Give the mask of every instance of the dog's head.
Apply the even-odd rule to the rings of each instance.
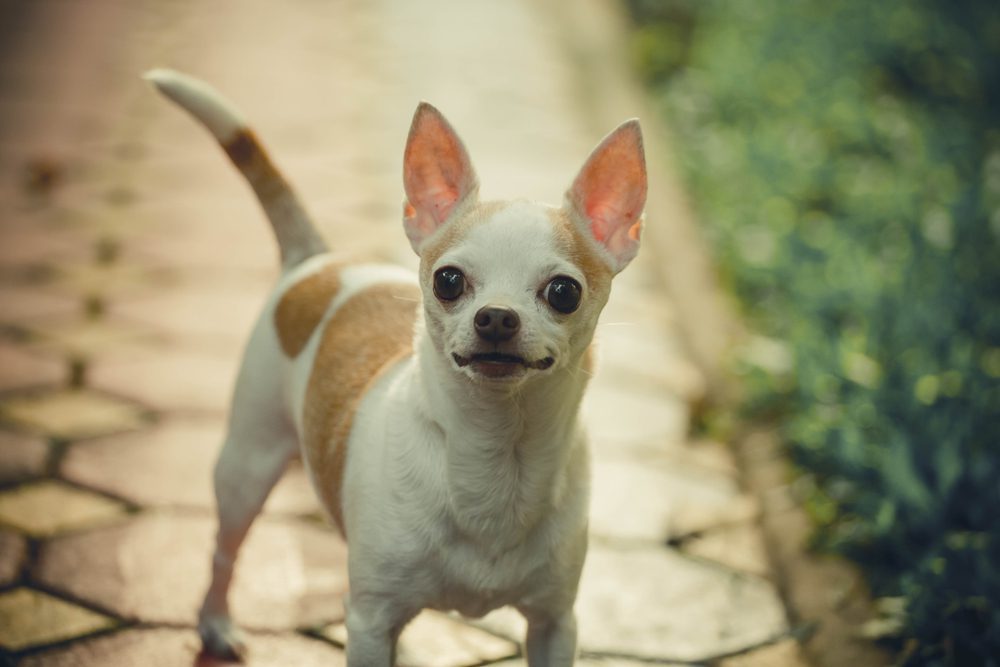
[[[637,254],[647,184],[641,132],[637,120],[628,121],[611,133],[594,149],[570,187],[561,209],[527,201],[479,202],[477,178],[464,145],[440,112],[423,102],[415,113],[404,156],[404,229],[418,256],[428,334],[454,371],[478,382],[517,382],[561,368],[578,366],[590,342],[600,313],[609,295],[611,279]]]

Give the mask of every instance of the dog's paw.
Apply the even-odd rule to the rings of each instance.
[[[211,655],[225,660],[243,662],[247,654],[247,648],[245,638],[242,632],[234,626],[229,616],[212,616],[202,616],[199,620],[198,630],[202,640],[204,651]]]

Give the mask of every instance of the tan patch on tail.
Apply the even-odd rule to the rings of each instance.
[[[259,142],[253,132],[249,129],[243,128],[231,139],[226,142],[223,147],[226,152],[234,163],[241,167],[249,164],[256,159],[259,160],[263,152],[262,151]]]
[[[229,139],[222,142],[222,146],[233,163],[244,176],[254,191],[271,225],[280,249],[282,264],[285,269],[291,268],[310,257],[327,251],[327,245],[315,227],[291,187],[271,160],[267,152],[251,130],[242,127]]]
[[[274,164],[254,133],[250,129],[243,128],[232,138],[224,143],[223,148],[234,164],[244,175],[253,187],[263,202],[273,197],[288,191],[289,186]]]
[[[243,127],[232,139],[222,144],[222,148],[247,180],[265,208],[271,203],[283,195],[288,195],[291,191],[291,187],[271,160],[271,157],[252,130]]]
[[[341,491],[349,437],[358,403],[370,385],[394,362],[411,352],[415,321],[420,301],[420,291],[415,285],[381,284],[369,288],[354,295],[341,305],[324,329],[307,388],[304,412],[304,454],[318,485],[321,496],[342,534],[346,536],[341,503]]]
[[[282,349],[289,358],[294,358],[304,349],[313,332],[319,324],[331,301],[340,289],[341,285],[340,275],[341,267],[334,264],[329,264],[318,271],[300,280],[285,291],[274,312],[274,322]]]

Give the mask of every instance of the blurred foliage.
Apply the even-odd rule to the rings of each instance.
[[[912,665],[1000,665],[1000,179],[1000,3],[965,0],[889,0],[885,2],[805,0],[629,0],[635,22],[634,55],[672,126],[688,184],[723,271],[757,334],[741,358],[754,418],[776,419],[814,490],[807,507],[819,524],[819,545],[846,553],[864,565],[877,595],[905,597],[901,660]]]

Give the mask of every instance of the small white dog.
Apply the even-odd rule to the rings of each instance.
[[[463,143],[439,111],[424,102],[416,109],[404,154],[404,229],[421,262],[418,276],[396,267],[337,263],[279,172],[232,106],[205,84],[172,71],[154,70],[146,75],[157,88],[207,126],[251,184],[273,226],[281,252],[282,274],[251,336],[236,386],[227,438],[214,473],[219,522],[212,581],[200,613],[198,628],[209,653],[239,658],[245,647],[229,616],[227,597],[237,550],[288,461],[300,451],[319,498],[349,543],[348,665],[389,667],[401,629],[423,608],[454,610],[475,618],[504,605],[514,605],[528,620],[527,655],[531,667],[572,665],[576,652],[574,602],[587,546],[589,462],[578,412],[591,367],[591,341],[613,277],[636,255],[647,184],[640,126],[632,119],[602,140],[572,183],[562,209],[526,201],[479,202],[477,178]]]

